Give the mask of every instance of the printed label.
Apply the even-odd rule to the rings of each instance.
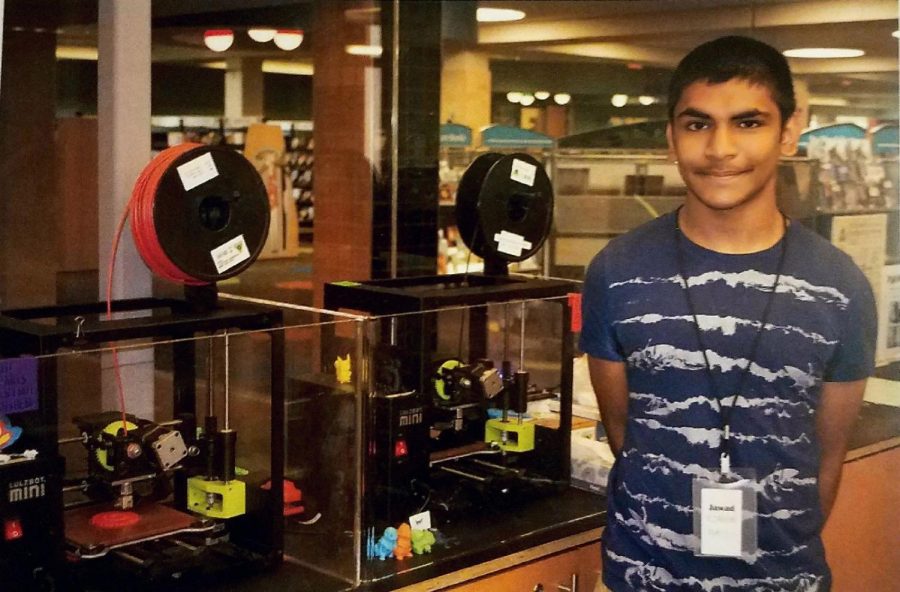
[[[251,255],[243,235],[239,235],[211,251],[213,261],[218,273],[222,273],[249,259]]]
[[[537,166],[518,159],[513,159],[510,178],[515,181],[521,183],[530,187],[534,185],[535,178],[536,176]]]
[[[7,501],[11,504],[30,500],[45,497],[47,484],[45,476],[38,476],[32,478],[10,482],[7,491]]]
[[[38,359],[25,357],[0,360],[0,415],[10,414],[38,409]]]
[[[181,179],[183,186],[186,191],[190,190],[218,176],[219,175],[211,153],[208,152],[192,160],[177,167],[177,171]]]
[[[523,250],[531,249],[532,243],[526,240],[523,236],[513,233],[504,230],[494,235],[494,239],[497,244],[497,251],[503,253],[516,257],[520,257]]]
[[[701,492],[701,554],[707,555],[728,556],[736,557],[741,555],[742,543],[742,536],[743,494],[741,490],[735,489],[704,488]]]

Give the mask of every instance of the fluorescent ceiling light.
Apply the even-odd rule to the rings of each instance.
[[[611,99],[611,104],[616,107],[622,107],[626,105],[628,101],[628,95],[624,94],[614,94]]]
[[[810,96],[808,103],[812,106],[830,106],[843,107],[848,105],[849,101],[845,98],[833,97],[824,97]]]
[[[299,29],[292,29],[288,30],[277,30],[274,36],[273,40],[276,46],[283,50],[288,51],[294,50],[302,44],[304,37],[303,31]]]
[[[313,75],[314,71],[313,64],[309,63],[283,60],[263,60],[261,68],[264,73],[271,73],[295,75],[309,76]]]
[[[535,91],[534,96],[537,100],[541,100],[542,101],[547,99],[550,97],[550,93],[547,91]]]
[[[513,9],[489,8],[478,8],[476,12],[476,17],[478,22],[505,22],[521,20],[525,18],[525,12]]]
[[[644,95],[638,96],[638,102],[642,105],[647,106],[655,104],[657,101],[656,97]]]
[[[786,57],[814,59],[837,58],[848,58],[859,57],[865,55],[864,51],[859,49],[845,48],[797,48],[784,51],[783,53]]]
[[[524,94],[518,91],[511,91],[506,94],[507,100],[512,103],[519,103],[519,102]]]
[[[232,30],[228,29],[213,29],[204,32],[204,44],[211,50],[215,52],[224,52],[232,46],[234,39],[234,34]]]
[[[553,96],[553,101],[559,105],[564,105],[568,104],[571,100],[571,95],[567,93],[558,93]]]
[[[377,45],[366,45],[353,44],[345,46],[345,52],[351,55],[372,57],[376,58],[381,57],[383,50],[381,46]]]
[[[535,103],[535,99],[534,95],[530,94],[523,94],[520,99],[519,103],[524,106],[529,106]]]
[[[257,42],[263,43],[268,42],[273,40],[277,30],[270,28],[250,28],[247,32],[250,38]]]
[[[96,61],[98,57],[98,51],[96,47],[68,46],[57,46],[55,54],[57,60],[75,60]]]

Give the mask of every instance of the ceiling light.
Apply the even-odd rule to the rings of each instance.
[[[520,99],[519,103],[524,106],[528,106],[532,105],[535,101],[535,96],[531,94],[523,94]]]
[[[295,60],[263,60],[261,68],[264,73],[272,73],[309,76],[313,75],[314,71],[313,64],[310,62],[306,63]]]
[[[782,52],[786,57],[799,58],[819,59],[826,58],[850,58],[863,56],[865,52],[859,49],[843,48],[797,48]]]
[[[511,91],[506,94],[507,100],[512,103],[517,103],[522,99],[523,93],[516,91]]]
[[[808,103],[812,106],[827,106],[844,107],[848,106],[849,102],[846,98],[836,97],[814,96],[810,96]]]
[[[513,9],[491,8],[478,8],[476,12],[476,17],[478,22],[505,22],[521,20],[525,18],[525,12]]]
[[[215,52],[224,52],[232,46],[234,39],[234,34],[232,30],[228,29],[214,29],[204,31],[204,44],[211,50]]]
[[[638,96],[638,102],[642,105],[647,106],[655,104],[657,101],[656,97],[644,95]]]
[[[274,39],[276,33],[276,29],[266,28],[250,28],[247,32],[250,38],[257,42],[263,43],[271,41]]]
[[[611,104],[616,107],[622,107],[626,105],[628,101],[628,95],[624,94],[614,94],[611,99]]]
[[[277,30],[273,39],[276,46],[285,51],[290,51],[295,49],[300,46],[303,41],[304,37],[303,31],[299,29],[287,29],[283,30]]]
[[[550,97],[550,93],[547,91],[535,91],[534,96],[537,100],[541,100],[542,101],[547,99]]]
[[[57,45],[56,50],[56,60],[73,60],[96,61],[98,58],[98,51],[96,47],[68,46]]]
[[[558,93],[553,96],[553,101],[559,105],[564,105],[568,104],[571,100],[571,95],[567,93]]]
[[[351,55],[372,57],[376,58],[381,56],[383,51],[382,46],[372,45],[366,45],[353,44],[345,46],[345,52]]]

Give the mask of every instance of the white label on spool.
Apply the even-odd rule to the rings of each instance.
[[[533,186],[534,184],[537,168],[538,167],[534,165],[519,159],[513,159],[510,178],[513,180],[528,186]]]
[[[212,250],[211,254],[218,273],[222,273],[249,259],[251,254],[249,249],[242,234]]]
[[[503,230],[501,232],[494,235],[494,239],[498,244],[496,251],[517,257],[521,256],[522,251],[532,248],[532,243],[526,240],[523,236]]]
[[[185,191],[188,191],[220,175],[217,170],[211,153],[208,152],[192,160],[177,167],[177,171],[181,179]]]

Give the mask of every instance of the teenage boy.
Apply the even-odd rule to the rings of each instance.
[[[866,279],[848,257],[814,233],[784,217],[776,203],[776,175],[780,156],[794,154],[799,133],[791,75],[784,57],[771,46],[745,37],[724,37],[699,46],[679,63],[669,87],[668,145],[688,190],[683,206],[611,242],[590,264],[584,285],[582,350],[589,354],[591,377],[615,462],[608,484],[608,523],[603,536],[603,582],[612,591],[828,591],[831,579],[819,534],[835,499],[850,431],[862,401],[865,380],[872,370],[876,325],[872,293]]]

